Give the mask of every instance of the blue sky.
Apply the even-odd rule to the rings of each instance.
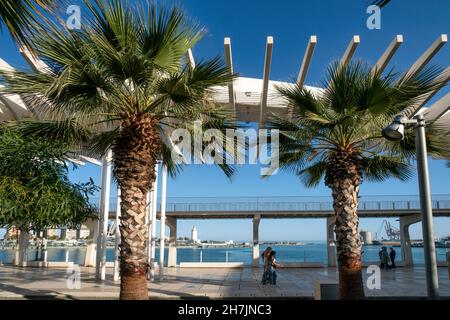
[[[272,80],[288,81],[297,75],[306,45],[310,35],[318,35],[318,42],[306,81],[307,85],[320,85],[329,62],[341,56],[353,35],[360,35],[361,41],[353,59],[363,59],[371,64],[375,63],[396,34],[403,34],[404,42],[389,66],[398,71],[405,71],[428,47],[441,34],[450,32],[450,2],[436,0],[424,1],[394,1],[382,10],[381,30],[369,30],[366,26],[366,9],[370,1],[295,1],[289,0],[229,1],[186,0],[178,2],[192,18],[207,28],[208,34],[193,50],[196,59],[211,57],[223,53],[223,37],[231,37],[233,54],[234,70],[244,77],[262,78],[266,36],[274,36],[274,44],[271,76]],[[297,196],[330,196],[330,191],[322,184],[314,189],[306,189],[296,177],[282,172],[268,180],[260,179],[258,166],[243,166],[231,182],[215,167],[192,165],[174,180],[169,180],[167,192],[169,197],[186,196]],[[310,220],[262,220],[260,227],[261,240],[325,240],[325,223],[324,219]],[[203,239],[233,240],[250,240],[252,231],[250,220],[213,220],[194,221],[179,221],[179,236],[188,236],[194,223],[199,230],[199,237]],[[364,183],[361,189],[361,195],[417,195],[417,176],[405,183],[392,180],[381,183]],[[444,161],[430,160],[431,189],[434,194],[450,194],[450,170],[446,169]],[[23,59],[5,32],[0,38],[2,45],[0,57],[13,65],[24,65]],[[100,170],[93,166],[87,166],[70,173],[73,181],[84,181],[90,176],[99,183]],[[450,64],[450,45],[448,44],[433,59],[431,63],[446,67]],[[450,235],[450,218],[435,219],[435,233],[439,236]],[[370,230],[374,233],[378,230],[382,219],[361,219],[361,228]],[[411,229],[411,237],[421,238],[421,224],[415,224]],[[436,100],[449,90],[448,86],[429,103]]]

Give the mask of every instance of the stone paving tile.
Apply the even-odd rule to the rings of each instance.
[[[279,269],[278,286],[261,285],[260,281],[262,274],[261,269],[252,268],[240,269],[210,269],[212,270],[171,268],[165,270],[165,280],[149,282],[149,289],[150,297],[162,298],[195,297],[223,298],[228,297],[295,297],[312,298],[314,290],[314,284],[316,280],[325,279],[337,280],[337,273],[335,268],[318,269]],[[93,268],[81,268],[81,273],[82,286],[81,290],[68,290],[66,286],[67,273],[65,269],[14,268],[9,266],[1,266],[0,271],[0,299],[33,296],[39,297],[46,296],[59,297],[69,299],[75,298],[86,299],[90,298],[107,299],[117,299],[119,290],[119,283],[112,281],[112,270],[108,269],[107,279],[104,283],[95,281],[95,273]],[[366,295],[370,297],[426,297],[426,285],[424,269],[420,267],[399,269],[381,272],[381,290],[369,290],[365,288]],[[444,297],[450,297],[450,283],[447,268],[439,268],[440,284],[440,294]],[[363,280],[367,280],[368,276],[363,270]]]

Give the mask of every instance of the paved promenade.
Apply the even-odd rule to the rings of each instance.
[[[159,299],[200,298],[218,299],[223,298],[285,298],[283,297],[313,299],[314,284],[316,280],[337,279],[336,269],[328,268],[280,269],[277,286],[260,285],[261,270],[255,268],[233,269],[187,269],[171,268],[166,270],[166,280],[149,283],[150,297]],[[48,298],[59,299],[118,299],[119,284],[112,281],[111,269],[108,269],[107,279],[104,283],[95,281],[94,269],[81,267],[81,289],[68,289],[67,284],[68,275],[65,269],[52,269],[18,268],[7,266],[0,266],[0,299],[44,299]],[[424,298],[426,294],[425,276],[423,266],[414,268],[399,268],[395,270],[381,270],[381,290],[365,290],[368,297],[396,298]],[[441,297],[450,298],[450,282],[447,268],[439,268],[440,286]],[[364,270],[364,280],[368,276]]]

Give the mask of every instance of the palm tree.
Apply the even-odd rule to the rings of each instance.
[[[155,179],[154,167],[157,161],[169,153],[170,146],[165,144],[168,140],[166,135],[170,128],[191,128],[195,120],[201,120],[204,127],[221,129],[234,124],[233,115],[211,104],[209,98],[214,86],[225,86],[234,78],[220,58],[201,61],[193,67],[183,61],[190,48],[202,38],[204,30],[186,18],[183,12],[175,7],[169,10],[158,8],[154,5],[133,6],[123,4],[121,0],[113,0],[106,4],[102,1],[85,1],[88,13],[84,15],[84,23],[81,30],[71,31],[50,23],[45,31],[34,34],[32,39],[36,46],[36,52],[49,66],[48,72],[19,71],[0,74],[8,91],[18,93],[43,118],[39,121],[26,121],[21,126],[26,133],[32,133],[48,139],[62,140],[87,152],[103,155],[111,146],[113,153],[114,175],[121,189],[121,209],[122,215],[120,228],[122,241],[120,256],[121,282],[120,299],[148,299],[147,276],[148,265],[146,253],[147,227],[145,222],[146,208],[146,195]],[[233,170],[223,164],[225,174],[231,174]]]
[[[39,22],[38,17],[44,18],[41,11],[51,11],[56,8],[59,1],[57,0],[2,0],[0,8],[0,30],[2,30],[5,26],[9,31],[11,35],[17,42],[22,43],[31,48],[31,43],[27,40],[27,35],[34,30]]]
[[[415,153],[413,130],[407,130],[406,137],[401,143],[386,141],[381,135],[381,130],[392,121],[393,116],[416,102],[421,95],[436,89],[439,85],[433,80],[439,71],[435,68],[425,70],[411,78],[400,78],[392,73],[383,76],[376,72],[372,72],[361,61],[344,66],[334,63],[329,67],[328,76],[320,93],[313,93],[301,85],[278,86],[279,93],[287,100],[289,119],[272,116],[271,127],[280,129],[280,166],[300,177],[307,187],[314,187],[324,178],[326,186],[331,189],[336,220],[336,236],[339,273],[339,290],[341,299],[359,299],[364,297],[361,269],[361,247],[358,217],[358,202],[360,186],[364,179],[371,181],[381,181],[391,177],[404,180],[412,175],[411,160]],[[430,139],[429,151],[433,153],[440,151],[443,146],[437,138],[434,142],[433,135],[429,135]]]

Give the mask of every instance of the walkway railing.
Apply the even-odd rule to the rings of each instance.
[[[333,210],[331,197],[296,197],[287,196],[285,197],[181,197],[168,197],[166,208],[167,212],[242,212],[246,211],[255,212],[264,212],[293,211],[297,212],[308,211],[331,211]],[[359,203],[359,210],[381,211],[392,210],[392,211],[403,210],[416,210],[420,209],[420,201],[418,195],[405,195],[391,196],[388,195],[384,196],[361,196]],[[433,195],[432,202],[433,209],[450,209],[450,195]],[[110,211],[116,211],[116,198],[110,198]],[[99,198],[92,198],[91,203],[98,205]],[[160,199],[158,199],[158,211],[160,208]]]

